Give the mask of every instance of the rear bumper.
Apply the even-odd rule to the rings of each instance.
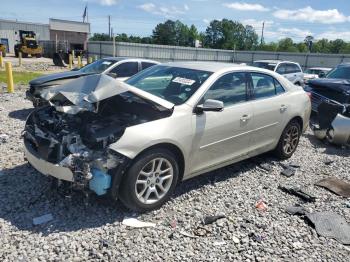
[[[54,177],[58,179],[67,181],[74,182],[74,179],[72,171],[68,168],[57,165],[40,158],[36,153],[30,144],[26,141],[24,141],[24,148],[25,156],[30,164],[37,170],[41,173],[45,175]]]

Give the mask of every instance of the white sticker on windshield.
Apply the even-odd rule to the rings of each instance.
[[[195,80],[179,77],[177,77],[173,79],[172,82],[178,83],[190,86],[194,84],[196,82]]]
[[[105,65],[109,65],[113,62],[108,61],[104,61],[104,62],[101,63]]]

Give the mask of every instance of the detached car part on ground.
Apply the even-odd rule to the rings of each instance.
[[[311,129],[312,129],[316,137],[322,140],[327,139],[331,143],[339,145],[350,145],[350,105],[345,106],[341,104],[334,101],[324,101],[319,105],[317,110],[318,112],[319,126],[311,125]]]
[[[295,86],[279,75],[263,69],[229,64],[196,62],[198,63],[172,63],[154,66],[139,73],[124,83],[104,75],[94,75],[80,78],[60,87],[53,88],[44,93],[43,97],[49,101],[50,105],[37,110],[28,117],[24,133],[25,154],[29,162],[41,173],[71,182],[75,186],[92,189],[99,195],[108,194],[114,199],[120,199],[130,209],[144,211],[160,207],[172,194],[177,184],[181,181],[268,151],[274,150],[279,157],[286,158],[291,157],[297,147],[300,135],[307,128],[311,109],[309,98],[302,88]]]
[[[142,70],[159,63],[155,61],[144,59],[116,57],[110,57],[101,59],[89,64],[78,70],[74,70],[70,71],[42,76],[29,82],[30,87],[26,94],[26,98],[32,102],[34,107],[45,105],[47,102],[41,97],[41,93],[49,89],[69,82],[80,77],[95,74],[105,74],[117,79],[123,81]]]

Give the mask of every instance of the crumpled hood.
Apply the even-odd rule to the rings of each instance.
[[[345,79],[340,79],[324,78],[320,78],[318,79],[310,80],[308,83],[309,86],[314,87],[318,87],[332,89],[339,92],[345,92],[350,93],[350,81]]]
[[[42,76],[32,80],[28,83],[32,86],[38,86],[47,84],[49,82],[57,80],[70,79],[78,78],[79,77],[88,75],[91,73],[84,73],[78,70],[79,71],[69,71],[58,73],[47,75]]]
[[[167,109],[173,109],[174,104],[156,96],[108,76],[104,74],[93,74],[95,75],[90,75],[73,80],[63,85],[51,88],[42,92],[41,97],[47,101],[59,111],[71,114],[75,114],[81,111],[96,111],[94,104],[105,99],[127,92],[132,92],[138,96],[153,102]]]

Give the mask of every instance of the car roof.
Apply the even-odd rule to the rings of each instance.
[[[306,69],[317,70],[332,70],[332,68],[322,67],[311,67]]]
[[[257,60],[253,62],[263,62],[272,64],[285,63],[299,64],[296,62],[281,60]]]
[[[203,62],[198,61],[194,62],[172,62],[164,63],[163,65],[175,67],[185,68],[190,69],[207,71],[212,72],[216,72],[224,69],[228,69],[232,68],[233,69],[248,68],[248,66],[244,65],[231,63],[217,62]]]
[[[136,61],[136,60],[138,61],[149,62],[158,64],[159,62],[152,60],[140,58],[124,57],[105,57],[101,59],[106,60],[110,60],[118,62],[126,60],[132,61]]]

